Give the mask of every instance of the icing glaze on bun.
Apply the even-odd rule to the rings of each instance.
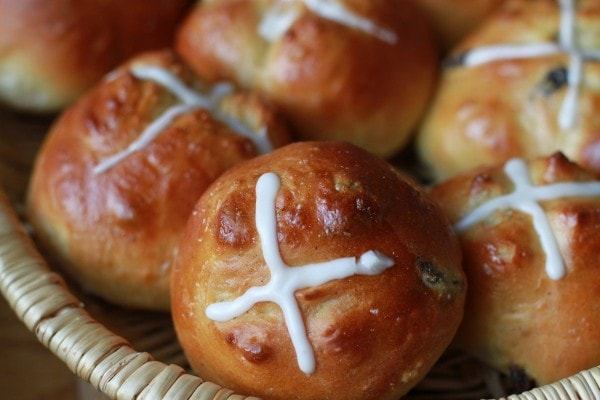
[[[169,282],[171,263],[188,216],[200,195],[215,178],[235,164],[261,154],[258,144],[269,143],[274,148],[289,142],[290,137],[285,124],[274,110],[253,94],[232,91],[219,85],[212,86],[202,81],[171,51],[161,51],[138,55],[113,72],[60,115],[51,128],[36,159],[28,194],[27,213],[41,244],[67,273],[88,291],[116,304],[152,309],[169,310]]]
[[[600,20],[600,2],[587,0],[576,1],[570,0],[514,0],[507,2],[490,18],[456,47],[448,58],[436,93],[417,135],[416,146],[420,158],[429,169],[433,179],[441,180],[478,166],[502,163],[516,157],[526,159],[549,155],[559,151],[585,168],[600,172],[600,127],[596,117],[599,94],[595,83],[600,75],[600,42],[597,27]]]
[[[298,138],[302,140],[338,140],[350,142],[383,157],[390,158],[406,146],[427,105],[436,83],[439,61],[434,36],[425,16],[410,2],[381,0],[363,1],[266,0],[201,1],[189,14],[178,31],[175,48],[201,76],[210,81],[229,80],[260,93],[284,112]]]
[[[529,161],[514,159],[502,164],[479,168],[459,175],[433,187],[431,193],[447,213],[459,233],[469,286],[464,319],[455,340],[458,346],[507,374],[512,369],[519,369],[540,385],[553,382],[600,364],[600,324],[598,288],[600,284],[599,266],[600,182],[598,175],[584,169],[559,153]]]
[[[213,183],[196,205],[174,263],[172,289],[173,317],[178,336],[190,363],[199,376],[243,393],[269,399],[323,399],[397,399],[422,379],[449,344],[460,321],[466,286],[460,264],[460,253],[455,235],[444,214],[419,186],[385,162],[362,149],[344,142],[296,142],[232,168]]]

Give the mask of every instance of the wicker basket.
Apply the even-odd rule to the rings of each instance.
[[[28,116],[16,115],[0,110],[0,183],[4,189],[0,191],[0,289],[17,316],[38,339],[45,346],[67,365],[72,372],[111,399],[253,399],[201,379],[191,373],[175,335],[169,315],[122,309],[105,303],[81,293],[52,269],[37,249],[33,240],[27,232],[22,215],[22,200],[35,154],[52,118],[40,118],[33,120]],[[425,380],[406,396],[407,399],[452,399],[503,398],[505,388],[500,376],[460,352],[449,351],[440,360]],[[508,399],[546,399],[585,400],[600,399],[600,367],[595,367],[550,385],[537,388],[519,395],[509,395]]]

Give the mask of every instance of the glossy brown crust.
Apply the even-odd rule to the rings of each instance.
[[[420,7],[425,12],[432,24],[437,34],[440,45],[444,52],[449,50],[483,23],[505,0],[479,0],[475,1],[469,0],[411,0]]]
[[[174,265],[172,287],[173,317],[180,341],[193,367],[200,376],[241,392],[269,399],[396,399],[421,379],[448,345],[462,316],[465,287],[457,241],[443,214],[422,190],[383,161],[350,144],[333,142],[299,142],[232,168],[209,188],[196,206]],[[358,275],[295,292],[316,356],[316,371],[309,376],[300,371],[280,308],[273,303],[260,303],[234,320],[217,323],[206,318],[205,307],[216,301],[233,300],[252,286],[265,285],[269,277],[255,225],[255,184],[261,174],[272,171],[281,178],[281,186],[276,198],[277,232],[280,252],[287,265],[296,266],[350,256],[357,257],[367,250],[377,250],[392,258],[396,264],[381,274],[373,276]]]
[[[464,265],[469,285],[464,321],[457,335],[456,344],[506,373],[512,365],[523,368],[527,375],[541,384],[550,383],[600,364],[600,260],[598,250],[600,246],[600,196],[589,198],[569,198],[542,202],[567,268],[567,273],[561,280],[552,281],[545,271],[545,254],[541,248],[530,217],[517,211],[502,211],[460,234],[464,258]],[[513,190],[509,181],[500,167],[487,167],[455,177],[433,188],[431,194],[439,201],[454,224],[481,203]],[[537,160],[529,163],[533,185],[542,185],[557,182],[577,182],[598,181],[599,176],[583,170],[560,154]]]
[[[527,158],[549,155],[559,150],[586,168],[600,171],[600,122],[597,117],[600,105],[600,92],[595,82],[600,78],[600,63],[586,62],[578,97],[576,125],[570,129],[562,129],[558,122],[558,114],[566,93],[566,84],[554,91],[548,84],[549,72],[569,65],[568,56],[556,55],[525,60],[515,59],[484,64],[476,67],[450,66],[444,69],[438,90],[417,137],[417,148],[424,163],[429,166],[434,179],[441,180],[480,165],[500,163],[516,156]],[[509,1],[484,25],[455,48],[454,55],[459,55],[470,49],[486,45],[506,43],[538,43],[544,41],[555,42],[559,27],[559,9],[555,0]],[[578,0],[577,24],[578,42],[583,49],[590,50],[600,48],[598,29],[600,18],[600,3],[596,0]]]
[[[222,1],[203,1],[190,13],[178,32],[176,43],[177,50],[202,76],[210,80],[230,79],[245,87],[256,89],[284,110],[291,121],[299,138],[306,140],[344,140],[367,149],[383,157],[389,157],[404,147],[424,111],[436,81],[438,60],[434,36],[426,18],[413,6],[402,1],[379,0],[366,2],[351,0],[342,2],[351,10],[394,32],[398,40],[392,45],[363,32],[322,18],[307,10],[301,11],[301,15],[286,33],[271,43],[258,34],[259,23],[275,1],[226,0]]]
[[[14,108],[34,112],[56,112],[72,102],[88,88],[99,81],[104,74],[139,52],[166,47],[172,43],[175,28],[189,7],[190,0],[130,0],[80,1],[58,0],[0,0],[0,101]]]
[[[37,157],[28,194],[27,212],[36,234],[50,254],[57,258],[59,264],[86,289],[112,302],[128,306],[168,310],[170,264],[187,218],[199,196],[217,176],[236,163],[254,157],[257,153],[251,141],[231,131],[229,127],[214,119],[207,110],[195,109],[179,116],[149,145],[102,173],[94,173],[92,169],[102,160],[124,149],[139,136],[142,130],[176,100],[167,90],[153,82],[138,80],[129,71],[130,65],[154,65],[166,68],[192,86],[202,89],[202,82],[169,51],[142,54],[121,67],[64,112],[52,127]],[[267,126],[274,143],[280,145],[289,141],[288,132],[275,113],[255,96],[247,94],[233,94],[223,100],[221,108],[230,114],[243,114],[242,121],[257,132],[262,125]]]

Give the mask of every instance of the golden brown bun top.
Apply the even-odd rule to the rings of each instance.
[[[256,133],[265,127],[275,147],[290,141],[285,125],[275,112],[255,95],[244,93],[235,93],[225,96],[215,107],[220,117],[210,108],[195,107],[177,116],[152,140],[102,172],[94,171],[108,159],[130,147],[149,127],[182,101],[162,85],[151,80],[134,76],[133,67],[157,67],[172,74],[198,93],[205,93],[210,89],[170,51],[140,54],[112,73],[62,114],[52,127],[37,157],[28,195],[28,215],[46,247],[85,287],[116,303],[151,308],[168,308],[168,279],[171,258],[188,216],[199,196],[216,177],[234,164],[257,155],[257,150],[252,141],[234,131],[223,119],[236,119]]]
[[[390,41],[383,38],[323,17],[307,8],[302,2],[227,0],[223,1],[202,1],[188,16],[177,33],[176,48],[200,75],[212,81],[226,79],[238,82],[241,86],[257,90],[284,110],[300,138],[307,140],[339,140],[351,142],[384,157],[393,155],[404,146],[425,109],[436,81],[438,60],[433,33],[424,15],[409,2],[384,0],[366,1],[347,0],[339,2],[346,11],[383,31],[394,39]],[[298,16],[288,29],[269,39],[261,35],[260,27],[279,13],[289,16],[290,9]],[[267,30],[273,32],[282,25],[271,24]]]
[[[456,339],[458,345],[506,373],[512,368],[519,368],[540,384],[547,384],[600,364],[600,298],[597,291],[600,286],[599,262],[600,236],[600,177],[571,162],[560,153],[549,157],[538,158],[526,164],[525,177],[530,180],[534,192],[537,187],[562,184],[588,185],[587,196],[577,195],[552,197],[546,200],[529,200],[541,207],[542,213],[535,218],[537,224],[549,223],[549,228],[534,228],[531,215],[512,207],[498,209],[484,220],[460,232],[465,268],[469,286],[464,320]],[[456,225],[478,207],[514,192],[514,185],[501,164],[480,169],[462,174],[438,185],[430,191]],[[565,275],[560,278],[547,273],[548,260],[564,261]],[[539,232],[544,232],[556,242],[545,249]],[[552,256],[552,250],[559,250],[559,257]],[[549,193],[556,193],[557,189],[551,189]]]
[[[350,144],[338,142],[298,142],[234,167],[218,179],[202,196],[190,220],[175,263],[172,282],[173,314],[179,338],[193,367],[200,376],[241,392],[271,399],[396,399],[422,378],[447,346],[462,315],[462,304],[465,288],[457,243],[445,217],[422,190],[383,161]],[[395,265],[373,276],[356,275],[302,288],[294,293],[316,358],[316,369],[311,375],[301,372],[280,307],[270,302],[258,303],[235,319],[218,323],[206,317],[205,308],[214,302],[234,300],[251,287],[266,285],[271,276],[257,229],[255,208],[276,210],[276,238],[281,259],[293,271],[307,264],[322,263],[341,257],[359,258],[366,251],[375,250],[393,259]],[[256,183],[264,173],[275,173],[281,181],[274,204],[257,204]],[[328,271],[328,265],[319,264],[318,271]]]
[[[103,75],[137,53],[143,51],[162,48],[171,44],[174,30],[190,3],[188,0],[69,1],[61,0],[0,0],[0,101],[18,109],[37,112],[56,112],[72,102],[87,89],[101,79]]]
[[[544,41],[556,41],[560,24],[561,8],[558,1],[552,0],[505,0],[502,6],[474,32],[468,36],[453,49],[454,54],[476,47],[489,44],[508,43],[532,43]],[[600,15],[600,2],[596,0],[578,0],[573,2],[575,13],[575,23],[577,27],[577,44],[580,49],[593,51],[600,47],[600,39],[597,34],[598,30],[597,19]]]
[[[568,38],[567,34],[561,34],[561,17],[569,14],[565,11],[562,15],[557,0],[510,0],[498,9],[482,26],[470,35],[455,48],[442,75],[441,81],[428,113],[425,117],[417,139],[419,152],[423,160],[431,169],[435,179],[440,180],[481,165],[500,163],[514,157],[530,158],[550,155],[558,150],[585,168],[600,171],[600,123],[595,116],[599,112],[600,96],[596,83],[600,77],[600,64],[589,59],[591,52],[600,50],[600,2],[596,0],[577,0],[574,18],[574,48],[584,54],[582,70],[578,70],[573,58],[559,46],[558,53],[527,58],[515,57],[474,65],[465,65],[465,60],[487,46],[522,46],[529,47],[544,44],[562,45],[559,38]],[[567,74],[581,72],[580,84],[567,84]],[[575,118],[572,124],[561,123],[562,115]]]

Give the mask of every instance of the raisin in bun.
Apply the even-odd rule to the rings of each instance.
[[[504,0],[455,0],[451,1],[445,0],[411,0],[419,6],[420,6],[429,18],[437,34],[440,45],[443,51],[449,50],[461,40],[485,21]]]
[[[549,155],[559,150],[583,167],[600,171],[600,121],[596,116],[600,110],[600,91],[596,83],[600,78],[600,64],[597,59],[600,48],[600,3],[596,0],[566,1],[548,0],[513,0],[507,2],[475,32],[467,37],[453,52],[443,73],[439,87],[417,138],[417,149],[424,163],[429,167],[434,178],[439,180],[480,165],[500,163],[514,157],[528,158]]]
[[[296,142],[230,169],[213,183],[196,205],[174,264],[172,284],[173,319],[178,336],[193,369],[202,377],[243,393],[270,399],[396,399],[418,383],[449,344],[462,317],[465,288],[458,243],[444,215],[423,190],[384,161],[347,142]]]
[[[162,48],[172,43],[174,31],[190,4],[189,0],[68,1],[60,0],[0,0],[0,102],[15,109],[39,113],[54,113],[71,103],[105,74],[138,52]]]
[[[176,48],[201,76],[210,80],[229,79],[261,93],[284,111],[299,138],[303,140],[339,140],[351,142],[383,157],[392,156],[405,146],[424,111],[437,78],[438,61],[435,38],[426,18],[415,6],[403,1],[377,0],[373,1],[261,0],[226,0],[222,1],[202,1],[190,12],[177,33]]]
[[[599,176],[584,169],[559,153],[527,162],[514,158],[503,165],[484,167],[461,174],[435,186],[431,192],[455,224],[462,244],[465,271],[469,285],[464,319],[456,338],[457,345],[506,373],[512,370],[521,370],[540,385],[553,382],[600,364],[600,297],[597,292],[600,287],[600,183]]]
[[[212,87],[204,83],[171,52],[162,51],[138,55],[115,71],[65,111],[51,128],[36,158],[27,200],[28,216],[42,245],[61,267],[87,290],[116,304],[153,309],[168,309],[170,265],[188,215],[202,192],[220,174],[235,164],[288,142],[289,136],[285,126],[272,108],[252,94],[231,92],[231,85],[222,84]]]

